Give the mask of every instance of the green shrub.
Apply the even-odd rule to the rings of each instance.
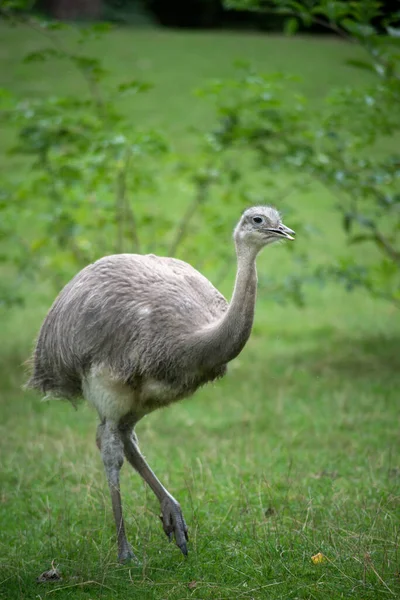
[[[294,34],[299,24],[308,25],[316,21],[348,40],[359,44],[365,51],[365,59],[348,61],[352,66],[370,71],[376,78],[368,89],[352,86],[332,92],[326,99],[323,110],[318,113],[307,105],[306,99],[289,101],[287,107],[271,96],[269,79],[255,75],[240,80],[235,84],[241,91],[242,100],[235,105],[225,106],[227,128],[219,136],[220,140],[244,144],[252,148],[264,163],[275,168],[289,169],[303,181],[306,175],[326,186],[335,196],[335,209],[340,212],[343,228],[349,244],[338,261],[329,265],[320,265],[315,274],[320,280],[328,276],[343,281],[348,288],[361,285],[373,295],[383,297],[400,306],[400,156],[396,148],[400,126],[400,80],[399,67],[400,29],[394,26],[400,16],[399,11],[383,18],[381,13],[382,3],[371,0],[366,2],[312,1],[304,3],[282,0],[266,3],[255,0],[236,0],[226,5],[262,11],[264,6],[272,4],[279,13],[287,16],[286,31]],[[393,152],[384,152],[381,147],[383,137],[393,137]],[[353,248],[356,244],[365,247],[366,253],[354,253]],[[377,21],[387,34],[379,35],[375,25]],[[377,250],[372,259],[368,249],[372,244]]]

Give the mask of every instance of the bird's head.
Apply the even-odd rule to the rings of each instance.
[[[295,232],[283,224],[279,213],[275,208],[267,206],[257,206],[246,209],[243,213],[241,218],[234,231],[234,237],[237,247],[247,246],[259,251],[266,245],[282,240],[294,240]]]

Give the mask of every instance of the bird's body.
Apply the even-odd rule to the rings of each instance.
[[[253,322],[257,283],[255,260],[259,251],[266,245],[283,238],[291,239],[294,232],[282,224],[278,211],[269,207],[254,207],[244,212],[234,232],[238,263],[234,292],[229,304],[208,280],[190,265],[179,260],[151,255],[122,254],[105,257],[86,267],[71,280],[59,294],[42,325],[33,357],[33,373],[28,385],[46,394],[74,400],[82,396],[96,408],[100,418],[97,434],[97,443],[101,453],[110,489],[117,531],[119,560],[123,561],[134,556],[125,534],[119,483],[119,472],[125,458],[146,481],[160,501],[164,531],[170,538],[173,534],[183,553],[187,553],[187,527],[178,503],[161,484],[140,452],[134,426],[145,414],[190,395],[200,386],[225,374],[227,363],[239,354],[249,338]]]
[[[227,309],[227,301],[206,278],[190,265],[180,260],[152,255],[120,254],[105,257],[86,267],[62,290],[48,314],[38,339],[35,357],[35,369],[30,385],[40,389],[43,393],[75,400],[85,394],[95,379],[124,395],[124,402],[117,409],[110,404],[102,408],[101,417],[123,417],[126,409],[140,417],[149,412],[193,393],[199,386],[224,374],[226,369],[224,363],[205,370],[193,363],[185,341],[194,330],[198,330],[221,318]]]

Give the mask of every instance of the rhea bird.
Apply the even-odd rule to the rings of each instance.
[[[152,255],[120,254],[104,257],[81,270],[61,291],[42,324],[33,357],[33,373],[27,385],[47,395],[69,399],[74,402],[82,396],[97,409],[100,419],[96,439],[102,458],[110,490],[118,543],[118,558],[121,563],[135,556],[126,538],[120,491],[120,470],[125,458],[149,485],[160,503],[163,528],[170,540],[174,537],[183,554],[187,555],[188,529],[179,504],[157,478],[140,451],[134,427],[146,414],[191,395],[201,386],[225,375],[228,363],[240,353],[249,338],[253,323],[257,287],[256,256],[264,246],[283,239],[293,240],[294,232],[283,224],[278,210],[267,206],[255,206],[244,211],[233,233],[237,257],[237,271],[232,298],[229,304],[207,278],[190,265],[178,259]]]

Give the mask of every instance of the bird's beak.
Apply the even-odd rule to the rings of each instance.
[[[275,233],[276,235],[289,240],[294,240],[295,238],[295,232],[291,229],[282,224],[276,229],[270,229],[270,231]]]

